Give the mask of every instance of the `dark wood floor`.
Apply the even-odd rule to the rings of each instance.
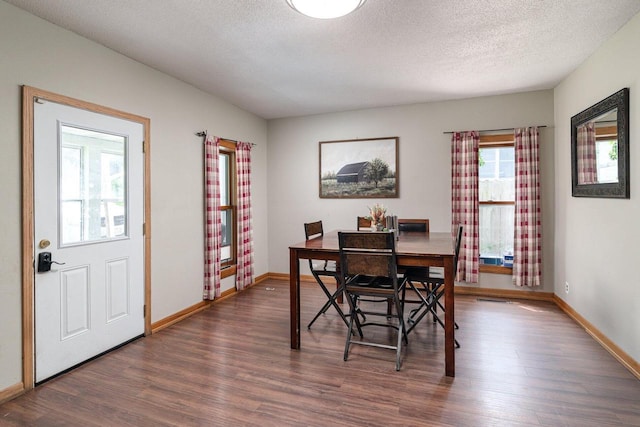
[[[461,296],[456,298],[456,320],[461,326],[456,335],[463,347],[456,350],[456,378],[444,377],[443,330],[429,322],[420,325],[411,335],[400,372],[395,372],[394,351],[355,346],[347,362],[341,360],[346,328],[335,313],[327,313],[309,332],[305,325],[322,302],[320,290],[312,284],[302,284],[302,351],[289,349],[289,295],[287,282],[271,280],[260,284],[201,313],[149,337],[137,341],[55,379],[0,407],[0,425],[30,426],[246,426],[394,426],[640,426],[640,382],[552,303],[513,301],[509,303],[479,300],[475,297]]]

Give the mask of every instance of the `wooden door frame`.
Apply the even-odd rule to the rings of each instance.
[[[35,327],[34,318],[35,303],[34,236],[34,131],[34,103],[37,98],[142,124],[144,133],[143,149],[144,167],[143,175],[144,207],[144,332],[145,336],[151,334],[151,260],[150,169],[150,119],[140,116],[46,91],[25,85],[22,89],[22,336],[23,368],[23,386],[25,391],[34,388],[35,359],[34,350]]]

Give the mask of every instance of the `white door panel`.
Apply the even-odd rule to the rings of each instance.
[[[88,266],[79,266],[75,268],[64,270],[60,272],[61,286],[60,310],[61,318],[61,340],[71,338],[90,329],[90,301],[89,270]]]
[[[106,261],[106,271],[107,275],[106,280],[106,306],[105,310],[107,314],[107,322],[115,321],[130,314],[130,291],[128,258]]]
[[[49,272],[35,272],[35,377],[38,382],[144,333],[144,247],[143,234],[144,202],[143,124],[47,101],[38,101],[34,106],[34,242],[36,263],[41,252],[51,252],[52,260],[62,264],[53,264]],[[42,241],[50,241],[50,246],[41,248]]]

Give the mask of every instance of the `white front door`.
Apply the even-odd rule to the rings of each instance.
[[[142,124],[45,100],[37,100],[34,105],[34,210],[35,290],[35,381],[39,382],[144,333],[144,169]]]

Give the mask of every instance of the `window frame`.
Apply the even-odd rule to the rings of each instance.
[[[220,205],[220,214],[230,209],[231,213],[231,226],[233,231],[232,235],[231,250],[231,258],[227,261],[221,263],[221,278],[225,278],[236,274],[237,268],[237,195],[236,150],[236,142],[228,139],[220,139],[220,154],[229,155],[229,166],[227,172],[227,181],[229,185],[229,199],[230,205]]]
[[[480,135],[479,145],[479,149],[490,148],[496,148],[513,147],[515,151],[515,138],[513,133],[508,134]],[[511,275],[513,270],[512,267],[501,266],[497,265],[479,264],[479,272],[510,275]],[[513,201],[480,201],[478,198],[479,207],[482,205],[513,205],[515,208],[515,197]]]

